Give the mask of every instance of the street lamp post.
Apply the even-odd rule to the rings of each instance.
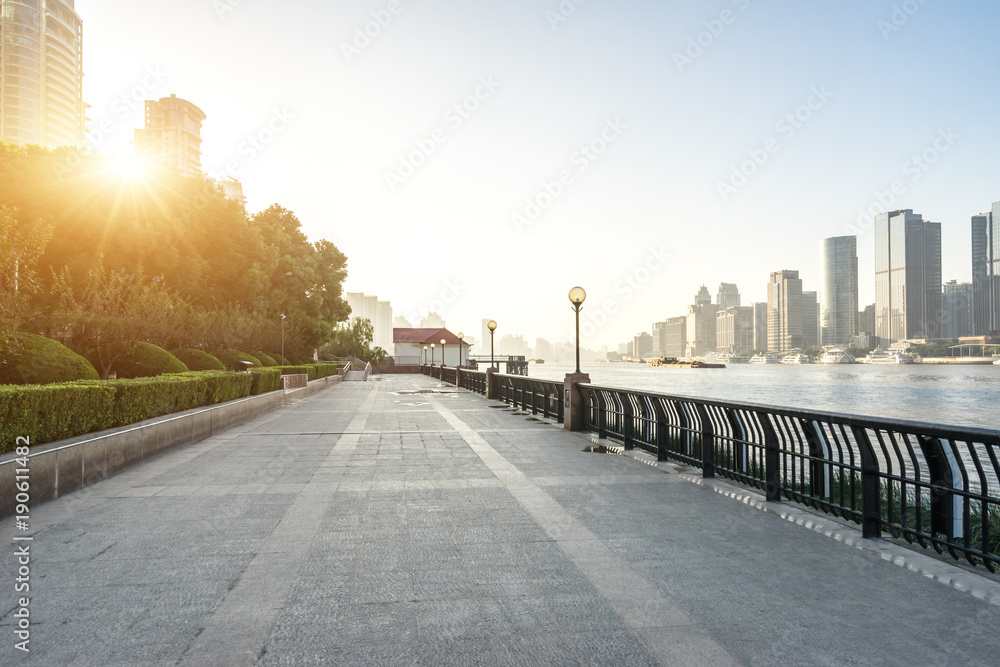
[[[446,365],[445,362],[445,349],[446,341],[443,337],[440,341],[442,348],[442,368]]]
[[[431,366],[435,365],[434,364],[434,352],[435,344],[431,342],[430,346],[431,350]]]
[[[424,344],[423,349],[423,364],[427,364],[427,354],[428,346]]]
[[[582,287],[576,286],[569,291],[569,298],[575,311],[576,327],[576,374],[581,374],[580,362],[579,313],[586,298],[586,292]]]
[[[494,364],[494,333],[497,327],[497,324],[495,320],[490,320],[487,325],[490,332],[491,342],[491,368],[495,367]]]
[[[285,364],[284,345],[284,322],[286,318],[286,314],[280,314],[281,324],[281,364],[283,365]]]
[[[464,338],[464,333],[460,332],[456,335],[459,340],[459,348],[458,362],[456,367],[462,367],[462,341]]]

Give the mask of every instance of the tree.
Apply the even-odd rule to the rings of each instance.
[[[331,342],[324,349],[324,353],[330,354],[341,357],[355,357],[376,365],[383,363],[386,357],[386,352],[381,347],[371,348],[374,332],[373,324],[366,318],[352,318],[347,322],[334,329]]]
[[[162,336],[170,328],[173,297],[163,286],[154,281],[146,281],[141,267],[133,273],[123,270],[109,271],[100,263],[90,271],[87,283],[78,298],[74,292],[72,281],[67,272],[63,272],[55,285],[60,298],[59,314],[64,321],[71,341],[70,347],[92,360],[102,379],[106,379],[115,362],[131,351],[138,341]]]
[[[0,360],[8,358],[15,345],[14,335],[26,313],[29,298],[41,288],[36,269],[38,260],[52,235],[52,227],[38,220],[28,224],[18,222],[16,209],[0,205]]]

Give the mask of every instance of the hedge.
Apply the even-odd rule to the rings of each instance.
[[[250,390],[250,395],[256,395],[277,390],[281,388],[281,369],[277,367],[270,367],[268,368],[250,368],[250,375],[252,382]]]
[[[219,359],[204,351],[197,349],[190,348],[174,352],[174,355],[187,366],[190,371],[224,370],[231,370],[226,368]]]
[[[58,383],[89,379],[98,379],[99,375],[92,364],[84,357],[77,354],[57,341],[34,334],[19,331],[16,335],[16,351],[4,360],[0,360],[0,384],[39,384]]]
[[[231,371],[235,370],[235,365],[237,361],[247,361],[251,363],[256,367],[262,367],[263,365],[257,358],[245,353],[233,350],[223,350],[212,354],[217,357],[224,366],[225,370]]]
[[[105,383],[84,384],[79,382],[39,385],[0,385],[0,453],[12,452],[17,437],[29,437],[32,445],[71,437],[98,430],[108,428],[114,407],[115,388]]]
[[[260,361],[260,365],[266,367],[270,367],[277,366],[278,362],[273,358],[269,355],[263,352],[255,351],[251,354]]]
[[[112,367],[118,378],[124,379],[156,376],[169,373],[184,373],[189,371],[188,367],[178,358],[163,348],[147,342],[138,342],[126,355],[115,361]]]

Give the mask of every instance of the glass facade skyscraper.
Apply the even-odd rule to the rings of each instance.
[[[821,324],[821,344],[826,345],[847,345],[858,332],[858,271],[857,236],[842,236],[824,239],[822,243],[822,263]]]
[[[926,222],[910,209],[880,213],[875,220],[876,322],[876,333],[883,341],[894,341],[940,337],[942,310],[941,247],[941,223]]]
[[[784,270],[772,273],[767,292],[767,319],[768,351],[774,352],[787,351],[804,345],[803,329],[803,301],[802,282],[797,271]]]
[[[991,211],[972,217],[972,315],[973,335],[984,335],[1000,331],[1000,202],[995,202]]]
[[[35,144],[50,148],[61,146],[82,146],[84,138],[85,108],[82,99],[82,22],[75,10],[73,0],[0,0],[0,105],[0,139],[18,145]]]

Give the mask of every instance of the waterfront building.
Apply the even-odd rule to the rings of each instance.
[[[855,334],[859,333],[858,316],[858,271],[857,236],[841,236],[824,239],[822,243],[822,288],[820,322],[820,336],[822,345],[846,345]]]
[[[763,352],[768,350],[767,343],[767,302],[755,302],[750,306],[753,310],[753,343],[752,350],[759,352]]]
[[[441,365],[442,360],[446,366],[467,365],[469,345],[445,328],[393,328],[391,348],[396,364],[430,364]],[[444,346],[439,342],[445,340]],[[431,348],[432,343],[435,347]]]
[[[683,357],[687,352],[687,325],[688,317],[683,315],[667,319],[664,324],[664,339],[662,356],[671,357]]]
[[[633,356],[640,359],[650,357],[652,354],[652,336],[648,333],[642,332],[633,337]]]
[[[618,354],[622,357],[632,357],[634,348],[634,342],[629,342],[625,343],[618,344]]]
[[[394,346],[393,332],[394,324],[391,304],[387,301],[381,301],[375,296],[368,296],[363,293],[353,293],[347,292],[344,297],[351,310],[351,317],[367,318],[373,327],[373,338],[372,345],[380,347],[388,352]],[[428,327],[430,328],[444,328],[442,327]]]
[[[541,338],[536,338],[536,341],[534,351],[534,357],[538,359],[549,360],[553,358],[553,348],[551,343],[545,339]]]
[[[775,352],[784,351],[802,347],[804,343],[803,332],[803,311],[802,282],[797,271],[784,270],[771,273],[771,278],[767,288],[768,328],[768,351]]]
[[[803,347],[808,348],[806,349],[819,347],[819,337],[820,325],[819,314],[818,295],[816,291],[804,291],[802,294],[803,343]]]
[[[74,7],[74,0],[0,0],[0,104],[0,140],[19,145],[35,144],[49,148],[83,145],[85,134],[85,106],[82,95],[82,22]]]
[[[717,293],[716,302],[719,312],[728,308],[740,306],[740,294],[737,285],[723,282],[720,285]]]
[[[1000,332],[1000,202],[994,202],[992,211],[972,217],[972,327],[974,335],[985,335],[995,332]]]
[[[665,346],[665,333],[666,321],[662,322],[654,322],[652,326],[652,355],[658,357],[665,356],[663,351]]]
[[[156,100],[145,100],[145,127],[134,131],[135,154],[146,162],[168,168],[173,168],[188,176],[198,176],[202,174],[201,159],[201,125],[207,116],[200,108],[188,101],[173,95]]]
[[[875,219],[876,323],[876,334],[885,341],[891,342],[909,339],[936,338],[940,336],[941,303],[941,224],[922,220],[922,216],[908,209],[878,214]]]
[[[716,352],[738,355],[750,355],[754,349],[755,330],[754,323],[754,307],[733,306],[718,311],[716,325]]]
[[[875,303],[866,306],[864,310],[859,312],[858,317],[858,333],[863,334],[874,335],[876,322],[875,313]]]
[[[522,335],[516,334],[505,334],[496,341],[496,354],[508,356],[528,356],[528,347]]]
[[[716,326],[717,306],[709,302],[700,302],[688,307],[686,330],[686,352],[685,356],[692,357],[702,356],[715,351],[716,347]]]
[[[943,284],[942,304],[943,312],[941,327],[941,336],[946,339],[953,339],[972,336],[973,287],[972,283],[958,283],[955,279]]]

